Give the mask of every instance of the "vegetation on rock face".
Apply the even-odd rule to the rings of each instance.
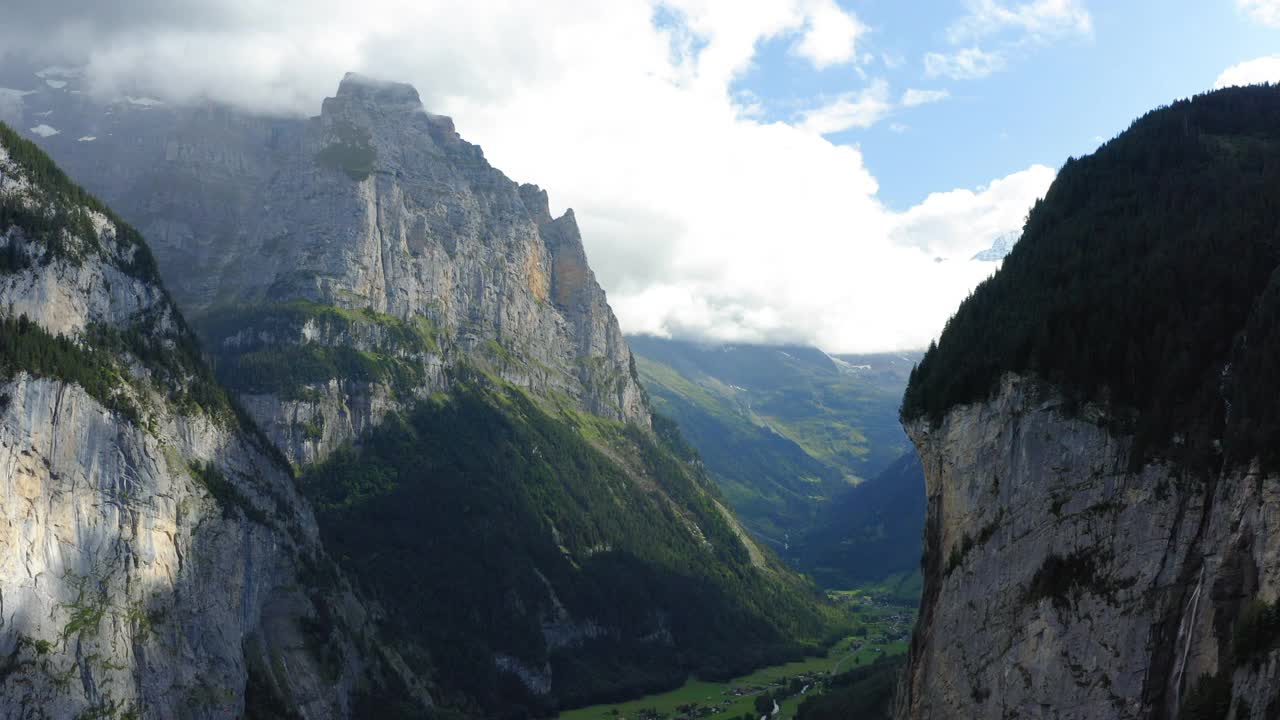
[[[162,296],[156,305],[132,318],[128,327],[93,325],[74,338],[54,336],[25,317],[0,317],[0,375],[7,380],[20,371],[76,383],[106,406],[140,423],[143,413],[126,388],[137,383],[125,358],[132,358],[148,371],[151,386],[169,399],[180,412],[202,411],[223,421],[236,421],[237,411],[202,359],[198,342],[164,292],[150,253],[139,235],[92,196],[73,184],[42,151],[0,122],[0,143],[32,190],[31,198],[20,200],[15,192],[0,196],[0,233],[9,235],[0,268],[11,273],[62,258],[79,264],[91,259],[113,265],[129,275],[153,286]],[[106,254],[89,219],[90,211],[103,214],[115,225],[117,237],[131,256],[124,261]]]
[[[371,175],[374,169],[377,156],[376,150],[372,145],[368,130],[357,127],[349,123],[340,122],[335,124],[336,141],[323,148],[316,156],[316,162],[323,167],[344,172],[349,178],[357,182],[362,181]]]
[[[1255,598],[1244,607],[1233,626],[1231,647],[1234,661],[1237,666],[1258,660],[1280,645],[1280,601],[1270,603]]]
[[[1160,455],[1201,467],[1219,462],[1245,463],[1257,455],[1274,466],[1280,459],[1274,439],[1280,432],[1280,408],[1270,400],[1280,380],[1274,370],[1280,355],[1280,290],[1271,288],[1280,252],[1280,87],[1259,86],[1220,90],[1153,111],[1090,156],[1068,161],[1044,198],[1030,212],[1022,237],[999,270],[965,301],[913,373],[903,404],[903,416],[938,421],[952,407],[990,397],[1006,372],[1029,375],[1051,384],[1072,403],[1106,402],[1120,428],[1135,435],[1134,464]]]
[[[0,380],[8,381],[23,370],[37,377],[54,378],[79,385],[105,407],[121,414],[136,423],[141,421],[141,412],[122,388],[128,383],[121,376],[122,370],[110,355],[60,335],[53,336],[23,315],[18,318],[8,317],[0,318]]]
[[[233,517],[237,509],[251,520],[263,525],[269,524],[269,520],[265,513],[258,509],[241,492],[235,484],[231,483],[213,463],[203,463],[196,461],[191,464],[189,468],[193,476],[214,498],[222,509],[224,517]]]
[[[236,392],[250,394],[277,393],[283,398],[301,397],[303,387],[336,379],[346,383],[383,383],[403,387],[415,385],[421,379],[420,368],[410,363],[344,346],[331,347],[312,343],[285,345],[232,356],[218,364],[219,373],[228,387]]]
[[[316,506],[325,543],[362,586],[387,609],[396,636],[420,651],[407,653],[416,670],[432,674],[444,692],[443,702],[491,715],[547,712],[554,707],[615,699],[681,683],[690,671],[706,677],[724,677],[815,648],[827,628],[827,616],[813,592],[773,563],[759,568],[715,502],[716,492],[687,458],[689,450],[640,429],[593,418],[591,433],[574,429],[575,417],[551,417],[520,391],[476,374],[458,378],[454,394],[426,401],[407,414],[390,417],[356,449],[346,448],[304,474],[301,484]],[[547,681],[549,693],[535,693],[505,668],[522,668],[527,678]]]
[[[1190,687],[1177,716],[1185,720],[1227,720],[1231,705],[1233,685],[1230,673],[1219,673],[1215,675],[1203,675]],[[1249,717],[1247,713],[1237,713],[1237,717]]]
[[[220,341],[243,334],[242,346],[251,349],[275,343],[277,335],[294,333],[304,324],[312,322],[322,334],[345,334],[371,337],[375,334],[386,343],[390,352],[405,353],[438,350],[438,332],[428,319],[420,316],[408,321],[368,308],[352,309],[298,299],[286,302],[219,308],[203,316],[197,324],[202,333]]]
[[[300,300],[283,303],[217,309],[196,324],[213,349],[216,370],[225,385],[238,393],[253,394],[275,393],[289,399],[301,396],[306,386],[336,380],[360,383],[382,383],[405,392],[423,383],[421,357],[439,352],[440,337],[434,325],[424,317],[404,320],[368,309],[356,310]],[[303,338],[307,326],[320,337],[314,341]],[[357,349],[352,343],[376,347],[376,352]]]
[[[38,206],[33,207],[16,197],[0,196],[0,231],[17,225],[45,248],[42,260],[46,262],[63,257],[82,261],[87,254],[99,250],[98,239],[89,218],[89,213],[96,212],[104,216],[115,226],[118,241],[130,250],[130,257],[119,265],[127,274],[160,287],[159,274],[153,257],[137,231],[119,219],[106,205],[71,181],[37,145],[25,139],[4,123],[0,123],[0,143],[23,176],[40,196]],[[10,271],[22,268],[29,260],[18,255],[11,243],[0,263],[0,270]]]
[[[1271,276],[1267,288],[1258,301],[1243,332],[1237,337],[1230,364],[1224,371],[1224,395],[1227,406],[1224,445],[1229,461],[1244,464],[1257,457],[1265,468],[1280,468],[1280,404],[1275,401],[1280,395],[1280,327],[1280,267]]]

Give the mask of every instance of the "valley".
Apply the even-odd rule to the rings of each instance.
[[[929,10],[860,0],[583,0],[278,3],[45,0],[0,8],[0,720],[1280,720],[1280,54],[1280,0],[1103,4],[1098,0],[957,0]]]
[[[883,587],[874,586],[856,590],[830,593],[833,600],[850,611],[856,619],[852,634],[841,639],[821,655],[759,669],[748,674],[717,682],[691,679],[678,689],[623,702],[601,704],[561,713],[560,720],[693,720],[697,718],[719,718],[733,720],[767,714],[778,720],[828,717],[816,708],[801,711],[801,705],[808,699],[823,695],[842,673],[861,668],[869,669],[904,657],[915,615],[915,603],[885,591]],[[759,711],[762,701],[770,709],[766,714]]]
[[[673,419],[704,460],[709,474],[751,534],[826,589],[841,589],[878,581],[892,574],[916,570],[924,515],[923,471],[914,460],[898,418],[899,403],[918,354],[908,353],[833,356],[812,347],[692,343],[642,336],[630,338],[641,380],[657,410]]]

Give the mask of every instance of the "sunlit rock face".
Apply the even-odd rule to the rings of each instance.
[[[388,356],[414,366],[408,380],[311,377],[291,388],[235,387],[256,419],[292,462],[311,463],[379,421],[387,413],[447,385],[447,370],[461,363],[478,365],[545,398],[560,398],[607,418],[647,425],[649,413],[618,324],[588,264],[573,211],[552,218],[546,193],[535,186],[517,184],[487,163],[480,148],[461,139],[450,119],[425,112],[413,87],[348,74],[315,118],[268,118],[217,106],[186,108],[124,102],[101,104],[48,87],[22,98],[28,116],[52,107],[65,126],[57,137],[34,138],[80,182],[115,206],[151,243],[166,283],[215,356],[242,354],[255,334],[269,333],[274,343],[320,343]],[[395,349],[379,342],[375,329],[285,327],[260,317],[277,306],[301,302],[374,314],[424,328],[431,341]],[[234,334],[209,332],[205,318],[253,308]]]

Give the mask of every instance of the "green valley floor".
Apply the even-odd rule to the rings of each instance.
[[[768,667],[724,682],[710,682],[692,678],[678,689],[625,702],[603,704],[567,711],[560,715],[561,720],[679,720],[699,718],[718,718],[736,720],[747,717],[759,718],[763,713],[757,711],[757,701],[762,696],[768,696],[767,705],[772,707],[776,697],[777,713],[772,715],[773,720],[790,720],[797,717],[798,708],[806,698],[824,691],[835,676],[857,668],[869,666],[880,658],[906,654],[916,613],[915,603],[906,604],[880,585],[854,590],[830,592],[832,599],[848,607],[856,622],[853,632],[832,646],[826,655]]]

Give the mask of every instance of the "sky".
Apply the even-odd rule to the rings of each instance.
[[[1149,109],[1218,86],[1280,80],[1280,0],[566,0],[277,0],[0,0],[0,55],[82,68],[95,94],[144,95],[172,103],[224,102],[262,114],[314,115],[346,70],[415,84],[428,111],[453,116],[460,132],[511,178],[547,188],[555,212],[574,207],[592,265],[625,331],[715,341],[815,344],[832,353],[920,349],[936,336],[959,302],[999,264],[970,259],[999,237],[1016,237],[1027,212],[1068,156],[1087,154]]]

